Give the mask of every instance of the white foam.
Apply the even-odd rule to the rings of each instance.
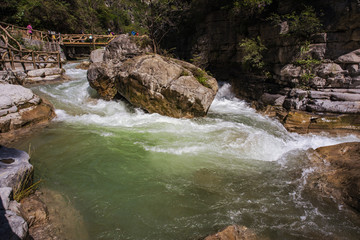
[[[130,131],[150,134],[155,139],[164,139],[154,146],[144,142],[140,143],[146,151],[159,152],[178,155],[183,154],[210,154],[214,156],[228,156],[234,159],[252,159],[264,161],[275,161],[288,152],[299,149],[303,150],[352,141],[359,141],[359,137],[351,136],[334,138],[323,135],[301,135],[287,132],[279,122],[258,114],[244,102],[234,97],[229,84],[224,84],[220,89],[209,111],[211,117],[195,119],[179,119],[162,116],[158,114],[148,114],[138,109],[131,109],[127,104],[120,101],[106,101],[91,97],[88,83],[85,76],[86,71],[70,68],[66,71],[81,75],[78,80],[64,83],[54,87],[42,86],[40,90],[54,98],[58,101],[56,112],[57,116],[56,121],[62,121],[74,124],[126,128]],[[105,135],[110,138],[113,135]]]

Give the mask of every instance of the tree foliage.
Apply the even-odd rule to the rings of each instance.
[[[141,15],[146,7],[142,0],[121,0],[117,1],[105,0],[2,0],[0,4],[0,20],[6,22],[22,26],[30,24],[36,29],[43,30],[54,30],[58,32],[71,33],[78,33],[82,31],[99,34],[106,33],[108,28],[117,33],[131,30],[140,31],[144,31],[138,23],[141,19]]]
[[[267,49],[262,43],[260,37],[258,37],[254,39],[249,39],[247,38],[242,40],[241,44],[240,42],[240,47],[242,47],[244,55],[243,60],[244,65],[256,70],[264,70],[265,64],[263,60],[263,51]]]
[[[288,35],[292,35],[299,38],[308,39],[312,34],[320,32],[322,28],[321,22],[316,13],[314,8],[311,6],[304,6],[304,8],[300,13],[293,12],[290,14],[280,16],[280,15],[274,13],[269,19],[275,24],[279,24],[286,21],[289,27]]]

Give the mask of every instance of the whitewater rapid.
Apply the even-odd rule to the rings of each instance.
[[[231,91],[231,86],[227,83],[222,84],[209,110],[208,116],[204,118],[188,119],[179,119],[162,116],[158,114],[149,114],[139,109],[133,108],[123,101],[105,101],[98,98],[95,91],[91,89],[86,79],[86,70],[75,69],[73,64],[68,64],[66,68],[66,74],[77,80],[63,83],[55,87],[43,86],[38,89],[57,102],[56,117],[55,121],[63,122],[70,124],[97,126],[105,127],[103,131],[98,131],[101,136],[110,137],[114,134],[112,130],[117,129],[129,129],[134,132],[154,135],[154,137],[162,139],[155,145],[148,142],[136,142],[147,151],[167,153],[176,155],[187,154],[195,155],[205,153],[217,156],[228,156],[232,158],[251,159],[265,161],[279,161],[284,154],[297,149],[302,150],[336,144],[344,142],[359,141],[358,137],[351,135],[344,137],[332,137],[325,135],[315,135],[311,134],[303,135],[288,132],[279,122],[259,114],[245,102],[237,99]]]

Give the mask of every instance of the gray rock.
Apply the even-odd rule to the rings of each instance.
[[[286,97],[286,96],[278,94],[273,94],[265,93],[261,96],[260,101],[267,105],[282,106]]]
[[[7,210],[8,211],[0,210],[0,233],[1,239],[11,240],[24,239],[27,237],[28,233],[28,226],[25,220],[21,217],[17,215],[14,212]]]
[[[104,60],[105,49],[97,49],[93,51],[92,51],[90,55],[90,60],[92,63],[103,62]]]
[[[208,75],[200,69],[193,65],[179,60],[168,58],[164,58],[158,55],[141,55],[118,64],[112,64],[113,62],[96,63],[91,66],[88,72],[88,80],[91,86],[96,89],[101,96],[106,99],[111,99],[118,93],[125,98],[136,107],[139,107],[151,113],[157,113],[168,116],[175,117],[194,117],[205,116],[216,94],[218,87],[216,80]],[[205,87],[197,79],[196,76],[207,82]]]
[[[319,43],[317,44],[312,44],[308,47],[310,48],[309,52],[314,59],[318,59],[321,60],[325,58],[326,51],[327,45],[326,47],[326,43]]]
[[[7,148],[2,146],[0,148],[0,187],[10,187],[15,190],[22,182],[25,177],[32,172],[33,166],[29,162],[30,157],[26,152],[11,148]]]
[[[360,28],[356,28],[358,29],[354,29],[351,36],[351,40],[354,41],[360,41]]]
[[[0,95],[6,95],[7,98],[11,99],[12,103],[17,106],[22,105],[32,100],[35,96],[31,90],[18,85],[6,84],[0,84]]]
[[[300,66],[296,66],[292,64],[287,64],[281,69],[280,74],[282,80],[288,79],[291,78],[296,78],[300,76],[301,68]]]
[[[303,99],[303,98],[307,97],[308,93],[309,92],[301,89],[295,88],[294,88],[289,92],[289,96],[291,97]]]
[[[343,72],[343,69],[338,64],[334,63],[324,63],[317,67],[317,73],[320,77],[324,78],[333,77],[337,75],[338,74]]]
[[[309,85],[313,88],[317,89],[319,88],[323,88],[326,84],[326,79],[322,78],[316,76],[316,77],[313,78],[309,80]]]
[[[354,75],[355,73],[357,76],[359,68],[359,64],[352,64],[348,66],[347,69],[348,70],[350,74]]]
[[[43,69],[39,69],[28,71],[27,73],[27,77],[44,77],[54,75],[61,75],[65,72],[64,69],[58,68],[41,68]]]
[[[49,75],[51,76],[37,77],[28,77],[25,79],[25,83],[27,84],[31,84],[33,83],[53,81],[57,81],[62,79],[62,75]]]
[[[106,48],[104,55],[104,61],[116,63],[121,62],[133,57],[145,54],[152,51],[152,50],[148,42],[148,36],[130,36],[127,34],[122,34],[111,42]]]
[[[9,207],[10,203],[10,199],[12,192],[12,188],[8,187],[1,187],[0,190],[0,199],[1,201],[0,206],[0,210],[7,210]]]
[[[20,212],[20,208],[21,204],[14,200],[12,202],[11,200],[8,207],[8,211],[9,210],[15,213],[20,216],[21,216]]]
[[[331,96],[331,100],[334,101],[346,101],[353,102],[351,101],[357,102],[355,101],[360,101],[360,94],[344,93],[332,93]]]
[[[320,112],[333,113],[360,113],[360,102],[339,101],[323,100],[317,100],[319,99],[312,101],[312,103],[307,104],[307,110],[310,111]]]
[[[331,92],[315,91],[309,91],[309,98],[314,99],[330,99],[332,93]]]
[[[348,64],[356,63],[360,63],[360,49],[357,49],[347,54],[340,56],[336,61],[337,63]]]
[[[341,93],[345,93],[360,94],[360,89],[338,89],[334,88],[336,89],[324,89],[323,92],[330,92]]]
[[[9,97],[5,95],[0,95],[0,109],[7,109],[12,107],[13,105],[12,99]]]

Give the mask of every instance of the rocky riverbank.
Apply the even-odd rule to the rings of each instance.
[[[30,90],[19,85],[5,84],[0,83],[0,135],[1,137],[0,144],[6,144],[15,139],[21,130],[27,131],[32,127],[46,123],[48,123],[51,119],[55,117],[55,112],[53,107],[47,100],[43,99],[36,95]]]

